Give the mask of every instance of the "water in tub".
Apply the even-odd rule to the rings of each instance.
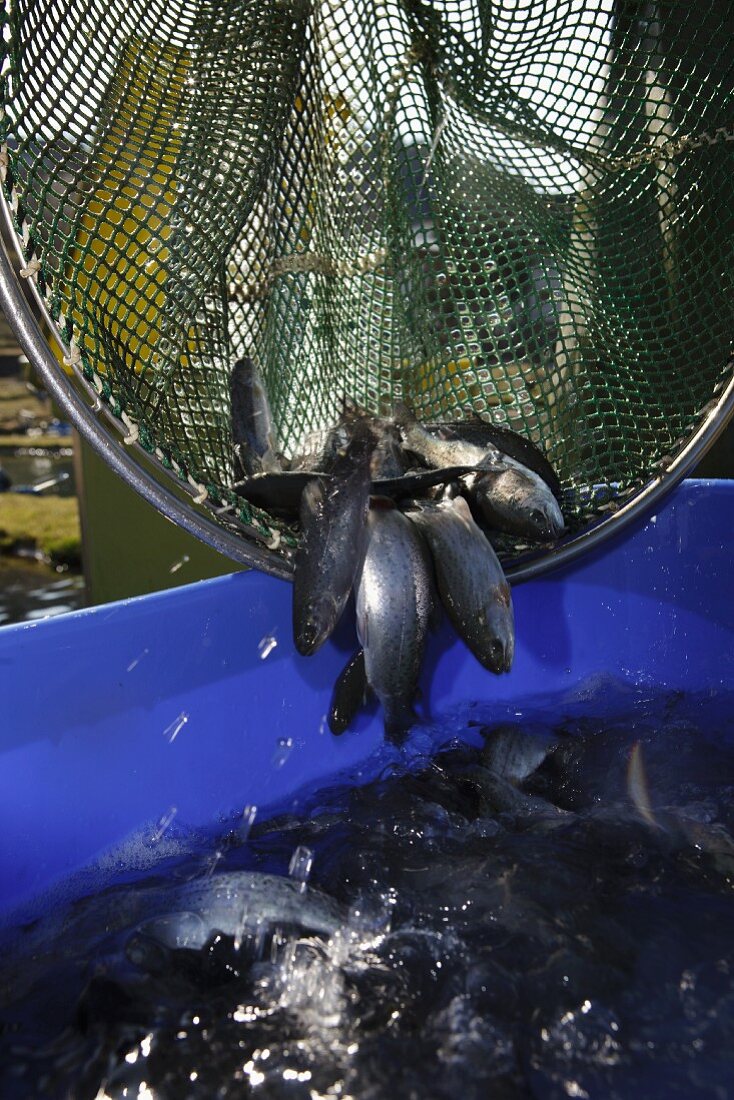
[[[729,698],[690,698],[619,689],[612,702],[608,684],[560,710],[447,723],[444,747],[407,771],[400,748],[386,748],[382,775],[365,787],[337,786],[312,794],[307,805],[266,818],[247,805],[215,836],[189,835],[171,806],[151,828],[58,897],[35,922],[4,932],[0,962],[0,1094],[4,1098],[231,1098],[244,1096],[381,1100],[400,1098],[562,1098],[697,1097],[727,1100],[734,1078],[734,709]]]

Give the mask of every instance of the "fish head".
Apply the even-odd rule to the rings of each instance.
[[[552,493],[537,475],[506,463],[501,469],[481,473],[470,486],[479,505],[491,523],[497,513],[504,519],[504,530],[542,541],[548,541],[559,537],[564,529],[564,521],[559,505]]]
[[[338,609],[334,597],[328,592],[314,594],[304,601],[297,616],[294,612],[294,639],[297,650],[302,656],[310,656],[320,648],[333,631],[338,617]]]
[[[561,511],[555,498],[549,494],[541,499],[533,500],[526,514],[528,523],[534,530],[539,540],[553,540],[558,538],[563,532],[565,525]]]
[[[509,586],[505,581],[493,586],[486,604],[480,616],[484,620],[482,633],[481,656],[482,664],[491,671],[498,673],[509,671],[514,660],[514,618]]]

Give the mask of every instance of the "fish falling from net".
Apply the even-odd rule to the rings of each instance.
[[[236,364],[231,377],[237,466],[245,475],[235,485],[240,496],[300,526],[301,538],[294,560],[293,627],[295,646],[304,657],[314,654],[333,633],[353,593],[356,605],[356,649],[335,684],[328,721],[334,735],[346,731],[371,693],[382,707],[386,732],[394,737],[404,734],[416,720],[414,706],[428,633],[439,624],[443,607],[456,632],[483,666],[496,675],[510,670],[514,653],[514,620],[511,593],[493,543],[503,535],[549,544],[564,532],[559,480],[544,454],[521,435],[479,419],[421,424],[407,405],[398,403],[387,417],[372,415],[345,400],[342,415],[316,448],[288,460],[279,452],[265,390],[252,363]]]

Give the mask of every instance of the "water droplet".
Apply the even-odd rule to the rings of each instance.
[[[184,554],[179,560],[173,563],[169,570],[170,573],[173,574],[177,572],[183,565],[189,562],[189,555]]]
[[[274,754],[272,763],[274,767],[278,768],[283,766],[291,753],[293,746],[293,739],[289,737],[282,737],[277,739],[276,746],[276,750]]]
[[[126,670],[128,673],[132,672],[142,659],[149,653],[149,649],[147,647],[143,649],[140,655],[133,659],[129,665],[128,665]]]
[[[163,815],[158,822],[154,831],[151,836],[151,843],[155,844],[159,842],[172,823],[177,813],[177,807],[171,806],[167,813]]]
[[[163,735],[169,738],[169,743],[173,743],[173,742],[183,727],[189,721],[189,716],[186,712],[182,712],[164,731]]]
[[[257,806],[248,804],[243,809],[240,823],[236,830],[239,838],[242,842],[246,841],[249,836],[252,827],[255,821],[257,813]]]
[[[277,640],[274,634],[265,636],[261,639],[258,645],[258,651],[262,660],[266,659],[272,651],[273,649],[277,647]]]
[[[219,863],[224,857],[223,852],[217,849],[210,858],[206,861],[205,868],[205,877],[211,877]]]
[[[301,884],[301,892],[305,891],[306,885],[310,875],[313,864],[313,851],[306,846],[300,845],[294,851],[289,866],[289,876]]]

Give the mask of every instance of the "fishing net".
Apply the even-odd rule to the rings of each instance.
[[[227,377],[235,360],[248,354],[263,373],[284,453],[293,455],[311,433],[337,420],[344,394],[373,412],[400,398],[426,420],[480,415],[524,434],[546,451],[564,485],[567,517],[577,528],[622,503],[667,466],[704,422],[731,377],[734,250],[734,15],[728,0],[644,3],[634,0],[141,0],[11,0],[3,16],[1,176],[23,253],[23,276],[35,283],[75,369],[119,420],[126,440],[164,465],[227,523],[285,553],[294,540],[288,527],[236,495]]]

